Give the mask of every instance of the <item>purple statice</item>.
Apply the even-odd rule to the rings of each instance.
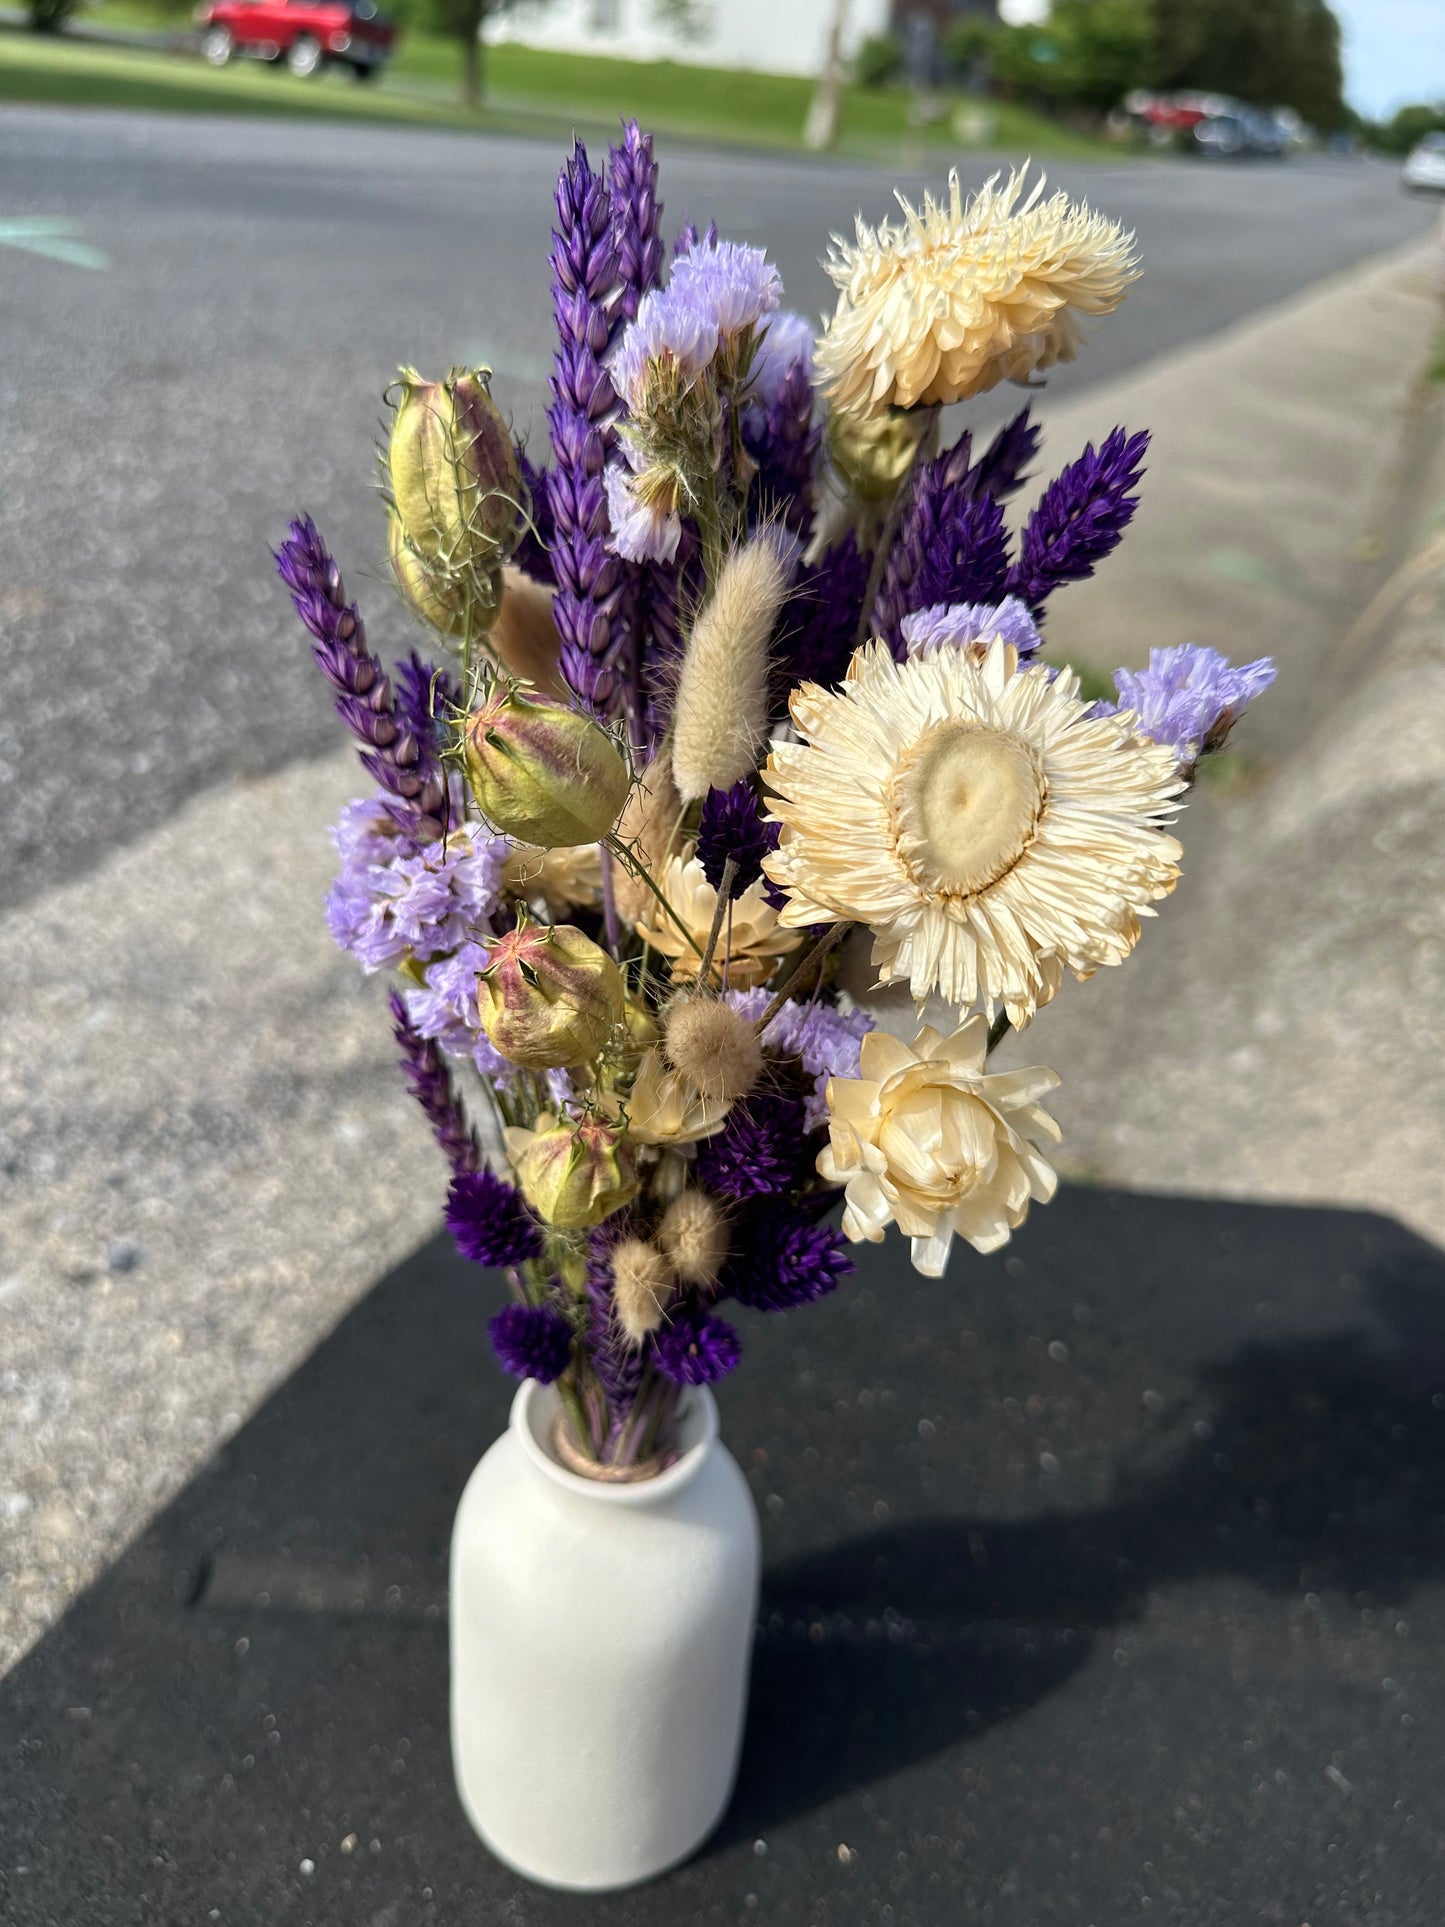
[[[313,638],[313,656],[336,693],[335,709],[361,745],[361,761],[394,804],[397,825],[419,848],[433,841],[446,829],[446,782],[433,737],[418,738],[398,708],[394,689],[378,658],[368,650],[364,627],[356,605],[347,603],[341,573],[308,515],[292,522],[287,537],[274,553],[278,570],[304,625]]]
[[[636,317],[621,333],[607,366],[616,393],[637,413],[645,404],[649,370],[654,364],[669,363],[684,384],[696,381],[710,365],[718,349],[717,319],[695,297],[680,295],[671,288],[651,291],[641,299]]]
[[[1190,771],[1201,756],[1220,749],[1247,706],[1276,680],[1277,670],[1269,657],[1235,667],[1219,651],[1189,643],[1176,647],[1151,649],[1149,667],[1137,673],[1121,667],[1114,676],[1118,702],[1097,704],[1095,714],[1110,714],[1129,709],[1137,713],[1142,733],[1174,750],[1182,771]]]
[[[672,563],[676,557],[682,533],[682,523],[676,512],[641,500],[636,491],[632,452],[629,448],[626,460],[611,460],[603,473],[609,520],[608,547],[617,555],[633,563]]]
[[[734,1229],[733,1252],[720,1282],[723,1290],[750,1308],[761,1311],[785,1310],[816,1301],[829,1294],[854,1267],[841,1231],[816,1221],[816,1203],[793,1206],[779,1199],[770,1199],[750,1209]]]
[[[568,1322],[555,1310],[546,1306],[515,1304],[504,1306],[489,1322],[488,1334],[502,1368],[514,1377],[533,1379],[542,1384],[552,1383],[566,1371],[571,1360],[572,1332]]]
[[[812,488],[823,430],[814,420],[815,400],[812,379],[812,329],[803,317],[786,311],[773,315],[764,333],[754,363],[741,425],[744,448],[757,469],[752,486],[757,515],[775,518],[805,541],[810,537],[813,521]]]
[[[544,586],[556,586],[551,552],[555,541],[555,522],[552,509],[548,474],[534,465],[523,448],[517,447],[517,456],[528,513],[512,559],[525,575]]]
[[[1015,648],[1021,661],[1033,655],[1041,645],[1041,636],[1028,607],[1019,598],[1010,596],[997,604],[969,604],[927,607],[903,618],[902,637],[908,657],[930,656],[945,648],[961,649],[983,638],[1001,637]]]
[[[448,953],[485,931],[498,900],[502,869],[510,847],[505,839],[481,832],[448,834],[414,855],[395,854],[388,863],[370,861],[369,839],[354,839],[355,818],[333,833],[344,862],[326,902],[326,920],[336,943],[356,956],[368,973],[395,966],[409,955],[423,961]]]
[[[870,570],[870,557],[861,551],[852,532],[827,551],[787,605],[777,650],[782,677],[782,695],[797,682],[809,681],[830,685],[841,681],[853,653],[855,636]]]
[[[690,1306],[678,1310],[652,1340],[651,1360],[655,1370],[663,1377],[679,1385],[703,1386],[716,1382],[732,1371],[739,1362],[741,1346],[734,1328],[718,1316]]]
[[[1021,535],[1018,560],[1009,572],[1007,588],[1038,611],[1054,589],[1066,582],[1085,579],[1117,545],[1138,507],[1137,488],[1150,438],[1146,431],[1129,437],[1122,427],[1114,429],[1096,451],[1092,443],[1049,484],[1028,518]]]
[[[615,661],[624,636],[620,613],[626,587],[624,564],[606,546],[608,522],[603,470],[614,442],[617,399],[605,363],[612,336],[611,304],[617,281],[617,260],[608,183],[590,169],[585,149],[578,143],[561,171],[555,197],[558,224],[552,239],[553,307],[560,339],[550,383],[548,418],[554,461],[548,476],[548,502],[553,520],[552,563],[557,589],[552,612],[561,638],[561,670],[572,690],[606,716],[617,714],[625,694]]]
[[[814,1087],[804,1104],[805,1128],[812,1132],[826,1119],[825,1088],[829,1077],[858,1078],[862,1038],[875,1027],[873,1019],[863,1010],[846,1010],[819,1002],[801,1003],[791,999],[786,1001],[761,1037],[766,1050],[800,1060],[804,1072],[814,1080]],[[765,988],[726,992],[727,1000],[753,1022],[760,1018],[770,999]]]
[[[651,134],[643,133],[635,119],[625,124],[623,141],[610,147],[609,178],[618,279],[616,313],[627,322],[635,318],[642,297],[659,285],[664,251],[660,230],[662,204],[658,198],[658,171]]]
[[[542,1254],[541,1232],[514,1187],[485,1168],[459,1173],[451,1182],[444,1219],[460,1254],[468,1260],[492,1268],[516,1267]]]
[[[703,803],[695,850],[708,883],[718,891],[726,861],[731,856],[738,865],[729,895],[736,900],[760,878],[763,857],[777,848],[779,825],[763,821],[751,782],[745,778],[728,790],[711,789]]]
[[[966,433],[954,447],[922,467],[914,478],[871,613],[871,632],[886,641],[899,659],[907,652],[902,633],[903,619],[918,610],[941,604],[996,603],[1003,597],[1008,576],[1008,536],[999,502],[987,488],[980,488],[971,461],[971,443]]]
[[[740,1200],[777,1194],[792,1188],[813,1164],[817,1146],[810,1143],[803,1101],[780,1094],[757,1092],[732,1106],[722,1130],[698,1144],[693,1177],[707,1191],[719,1197]]]
[[[438,1047],[416,1032],[402,998],[393,990],[389,999],[395,1038],[402,1049],[401,1068],[455,1174],[475,1171],[481,1167],[479,1148]]]

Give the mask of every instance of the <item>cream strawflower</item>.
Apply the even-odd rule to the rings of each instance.
[[[835,406],[871,415],[891,406],[954,402],[1073,359],[1081,338],[1078,316],[1103,316],[1114,311],[1140,273],[1131,233],[1060,192],[1044,201],[1042,177],[1024,200],[1027,167],[999,186],[996,174],[965,206],[956,171],[951,173],[948,205],[927,195],[920,213],[899,196],[904,219],[871,229],[859,217],[855,246],[836,237],[827,269],[841,292],[836,312],[815,354],[819,376]]]
[[[728,1099],[702,1096],[680,1072],[667,1068],[659,1049],[648,1049],[639,1065],[631,1092],[625,1100],[611,1098],[608,1108],[618,1113],[626,1111],[628,1134],[635,1143],[650,1146],[682,1144],[710,1137],[720,1129],[732,1104]]]
[[[913,1267],[927,1277],[942,1276],[955,1232],[983,1253],[998,1249],[1025,1218],[1031,1201],[1049,1202],[1058,1180],[1034,1142],[1040,1136],[1058,1140],[1058,1126],[1036,1101],[1060,1083],[1053,1071],[1039,1067],[989,1074],[986,1069],[988,1025],[976,1015],[945,1040],[932,1027],[923,1026],[911,1046],[878,1029],[863,1038],[859,1079],[830,1078],[827,1088],[830,1140],[816,1164],[823,1178],[846,1187],[842,1230],[851,1241],[880,1242],[890,1221],[911,1239]]]
[[[1159,826],[1173,817],[1182,786],[1171,751],[1137,735],[1133,712],[1093,717],[1073,675],[1040,664],[1020,669],[1013,647],[995,637],[975,650],[947,649],[898,664],[880,641],[857,650],[841,690],[801,684],[789,702],[798,742],[775,741],[765,774],[781,839],[763,868],[790,898],[779,918],[793,928],[841,918],[869,926],[880,984],[905,980],[919,1003],[935,990],[957,1007],[1002,1005],[1019,1026],[1056,992],[1066,966],[1082,977],[1128,956],[1152,903],[1174,889],[1182,850]]]
[[[602,898],[601,857],[599,845],[593,843],[542,849],[522,844],[514,844],[503,868],[503,887],[525,901],[537,916],[548,922],[561,921],[572,909],[598,907]]]
[[[695,982],[715,913],[717,896],[698,859],[687,851],[670,861],[657,880],[661,891],[698,946],[695,950],[653,897],[650,911],[635,924],[640,936],[671,963],[674,982]],[[749,989],[766,981],[774,973],[780,958],[794,950],[801,939],[790,929],[785,929],[764,896],[762,881],[755,882],[732,903],[730,918],[725,914],[709,978],[714,985],[722,982],[724,954],[728,960],[727,979],[730,989]]]

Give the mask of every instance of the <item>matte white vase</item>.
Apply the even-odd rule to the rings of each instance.
[[[572,1473],[557,1459],[551,1440],[560,1405],[555,1392],[529,1381],[516,1393],[508,1430],[477,1464],[460,1501],[452,1536],[450,1602],[452,1747],[460,1800],[474,1828],[499,1859],[534,1881],[560,1888],[598,1892],[647,1880],[689,1856],[717,1825],[732,1793],[743,1727],[759,1574],[759,1531],[754,1503],[736,1463],[718,1438],[716,1405],[706,1388],[689,1391],[679,1412],[678,1461],[654,1479],[632,1484],[603,1484]]]

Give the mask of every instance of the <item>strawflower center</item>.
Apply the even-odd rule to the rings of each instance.
[[[897,854],[924,894],[951,897],[975,896],[995,884],[1015,866],[1033,840],[1047,795],[1046,781],[1030,746],[1012,733],[965,719],[951,718],[929,728],[901,761],[891,797]]]

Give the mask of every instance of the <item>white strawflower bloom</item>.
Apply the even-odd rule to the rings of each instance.
[[[718,896],[690,848],[670,861],[657,879],[660,890],[692,939],[691,943],[655,899],[635,926],[640,936],[671,963],[674,983],[695,983],[714,918]],[[767,903],[760,879],[734,900],[724,918],[708,981],[715,986],[721,983],[726,960],[728,984],[734,989],[749,989],[771,978],[780,959],[796,948],[800,940],[792,930],[781,927],[778,913]]]
[[[1036,1101],[1060,1083],[1053,1071],[1039,1067],[989,1074],[986,1069],[988,1025],[976,1015],[946,1039],[931,1027],[923,1026],[911,1046],[879,1029],[863,1038],[860,1079],[830,1078],[827,1093],[830,1141],[816,1162],[823,1178],[846,1187],[842,1231],[852,1241],[880,1242],[890,1221],[911,1239],[914,1268],[927,1277],[942,1276],[955,1233],[986,1254],[1005,1244],[1033,1201],[1048,1202],[1056,1189],[1057,1177],[1036,1146],[1040,1136],[1058,1140],[1058,1126]]]
[[[919,1003],[935,991],[957,1007],[1002,1005],[1019,1026],[1058,989],[1065,966],[1081,977],[1127,957],[1154,902],[1174,889],[1182,850],[1160,826],[1174,816],[1182,784],[1171,751],[1138,736],[1132,712],[1095,717],[1069,671],[1051,681],[1047,665],[1020,668],[1014,648],[996,637],[985,648],[941,651],[897,664],[882,642],[859,649],[839,690],[804,683],[789,704],[798,742],[775,741],[765,774],[781,839],[763,869],[789,897],[779,919],[788,928],[847,918],[869,926],[880,984],[905,980]]]
[[[836,237],[827,269],[840,291],[837,309],[814,357],[819,377],[835,406],[865,414],[925,403],[950,403],[984,392],[1003,380],[1023,381],[1058,362],[1073,359],[1081,339],[1079,317],[1111,314],[1140,273],[1132,233],[1060,192],[1044,200],[1042,176],[1023,200],[1027,167],[999,186],[997,174],[965,205],[954,170],[947,204],[926,195],[921,213],[899,195],[903,218],[871,229],[859,217],[854,246]]]

